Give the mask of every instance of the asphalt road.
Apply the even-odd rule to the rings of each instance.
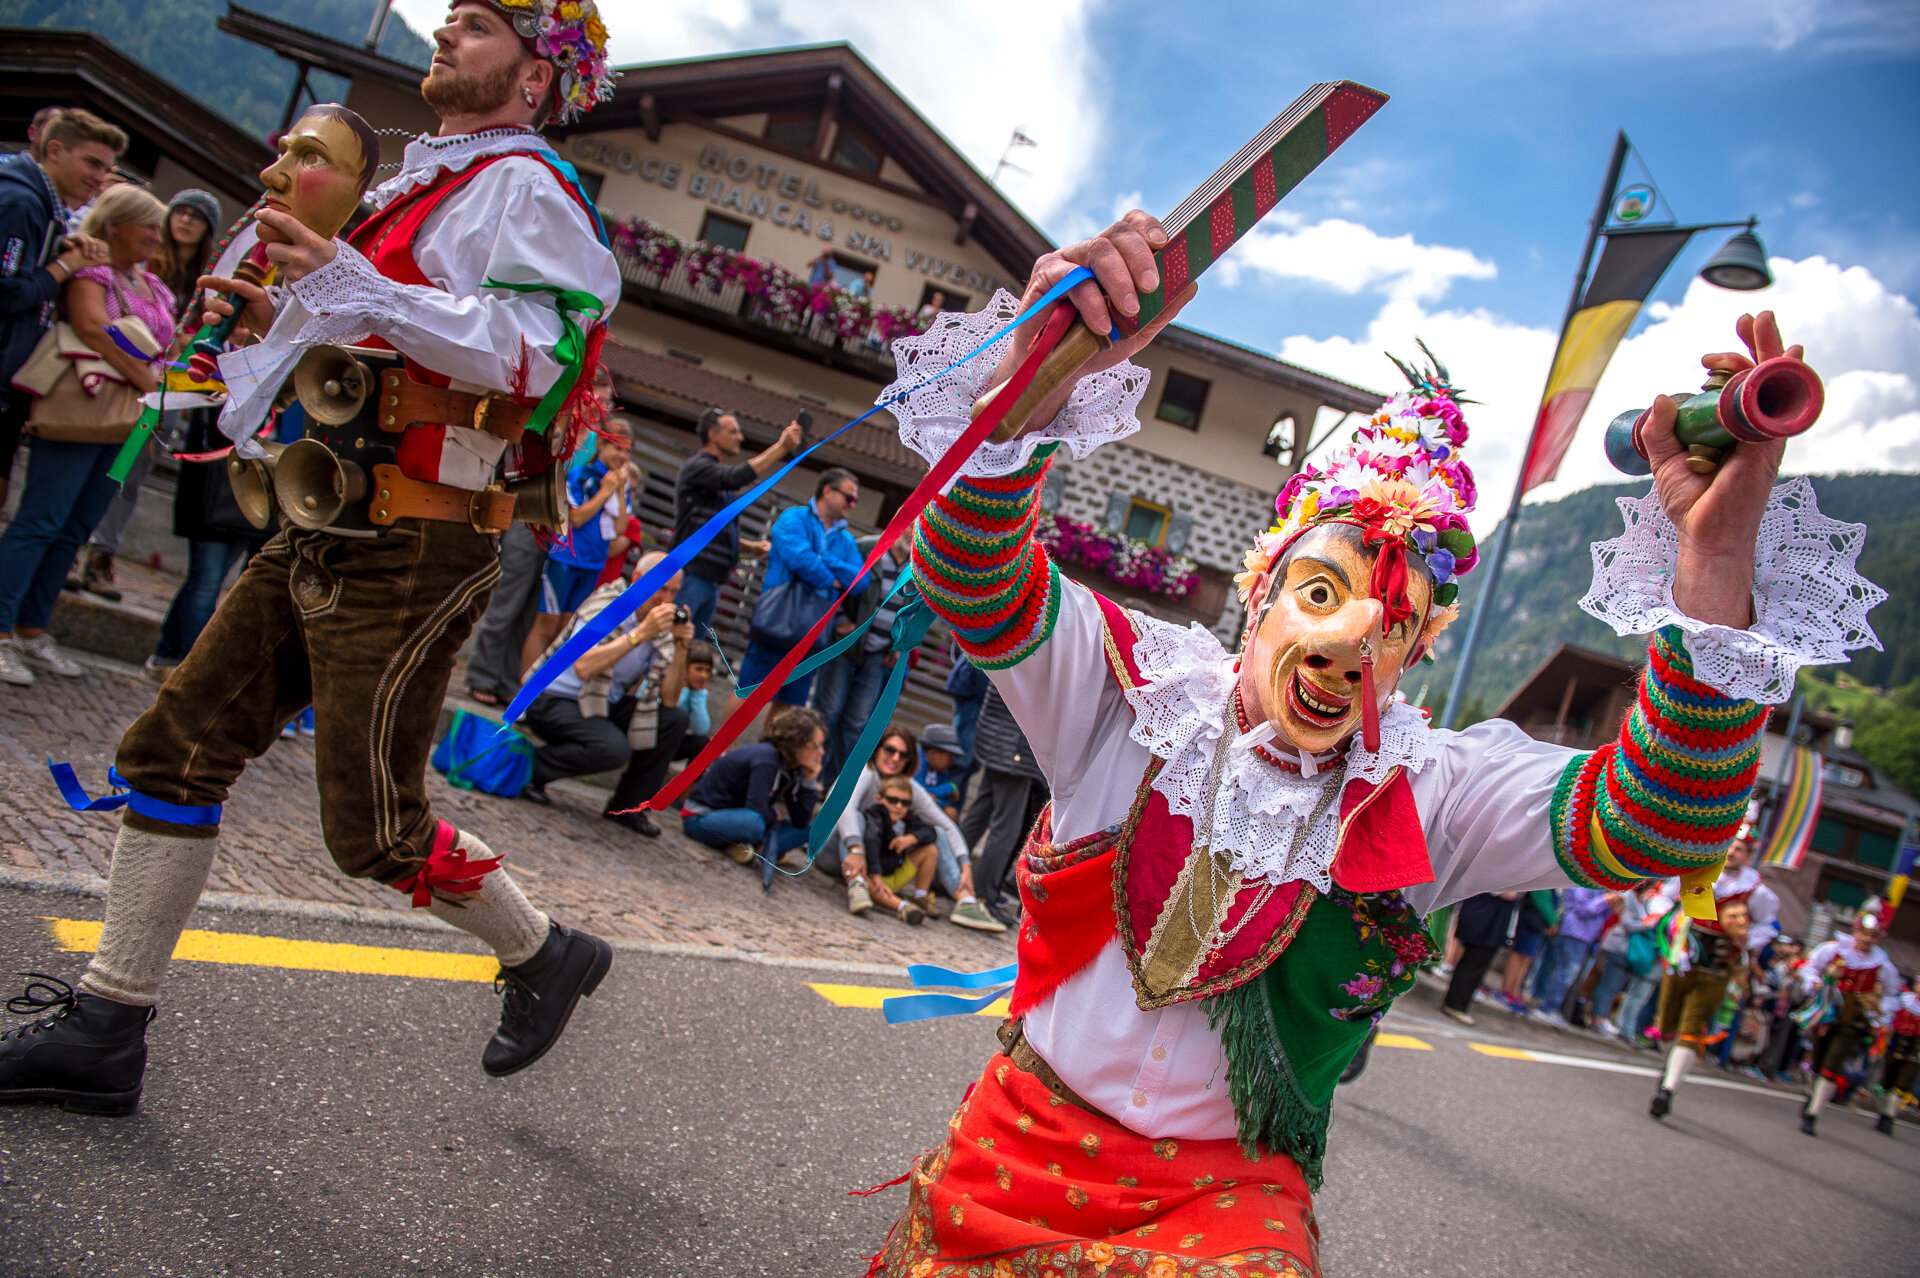
[[[863,1199],[846,1192],[893,1178],[932,1141],[995,1043],[985,1016],[889,1030],[874,1011],[833,1005],[807,982],[876,985],[875,978],[626,951],[550,1056],[511,1080],[487,1080],[477,1062],[497,1006],[486,983],[176,961],[154,1026],[143,1112],[124,1121],[76,1117],[46,1106],[0,1108],[0,1273],[44,1275],[860,1275],[904,1198],[901,1188]],[[1377,1049],[1369,1073],[1338,1096],[1322,1217],[1328,1275],[1363,1275],[1906,1275],[1916,1270],[1920,1129],[1887,1140],[1862,1115],[1830,1111],[1818,1141],[1799,1135],[1792,1098],[1737,1086],[1688,1086],[1665,1125],[1645,1117],[1647,1064],[1489,1018],[1472,1032],[1441,1021],[1425,991],[1384,1027],[1429,1046]],[[44,918],[99,919],[97,899],[0,889],[0,964],[77,978],[86,956],[56,950]],[[463,937],[226,912],[196,915],[193,928],[372,946],[471,951]],[[1596,1058],[1603,1067],[1482,1055],[1473,1043]]]

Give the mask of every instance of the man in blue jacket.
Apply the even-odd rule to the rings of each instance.
[[[0,506],[7,500],[13,461],[33,398],[10,383],[55,318],[55,303],[63,285],[78,268],[106,259],[106,246],[94,238],[67,235],[67,212],[89,203],[103,188],[128,140],[122,130],[83,110],[67,110],[54,117],[40,136],[46,160],[37,162],[31,152],[21,152],[0,161]]]
[[[859,500],[858,480],[850,471],[835,467],[821,473],[814,498],[808,505],[789,508],[778,516],[769,529],[769,565],[762,584],[762,597],[790,580],[802,583],[818,597],[809,619],[825,612],[839,593],[860,578],[863,558],[847,524],[847,515]],[[761,608],[756,607],[753,634],[739,668],[740,685],[752,685],[771,672],[788,649],[760,637]],[[775,699],[788,704],[806,705],[813,676],[809,674],[786,684]]]

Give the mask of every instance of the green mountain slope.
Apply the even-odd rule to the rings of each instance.
[[[1577,607],[1592,581],[1591,543],[1618,535],[1622,527],[1615,498],[1645,494],[1648,485],[1644,482],[1587,489],[1561,500],[1522,508],[1493,612],[1487,620],[1466,694],[1465,722],[1491,715],[1560,644],[1569,643],[1635,660],[1644,652],[1644,638],[1620,637]],[[1868,686],[1899,687],[1920,679],[1920,520],[1920,474],[1822,477],[1813,480],[1821,511],[1831,517],[1869,526],[1859,568],[1894,596],[1870,614],[1885,651],[1861,651],[1844,670],[1855,680]],[[1424,682],[1429,685],[1428,704],[1443,704],[1472,609],[1479,606],[1487,578],[1484,569],[1462,579],[1463,617],[1441,638],[1434,666],[1415,669],[1401,685],[1413,696]]]
[[[91,31],[246,130],[264,136],[277,126],[297,75],[295,67],[263,47],[218,32],[216,23],[229,7],[224,0],[0,0],[0,25]],[[358,46],[365,36],[376,0],[252,0],[244,7]],[[395,14],[388,22],[379,51],[387,57],[425,68],[431,53],[431,45]],[[320,100],[339,99],[346,82],[317,71],[308,81]]]

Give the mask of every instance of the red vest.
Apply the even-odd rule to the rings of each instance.
[[[1159,765],[1150,763],[1124,827],[1116,834],[1100,834],[1057,849],[1051,846],[1051,808],[1043,813],[1017,870],[1025,915],[1018,936],[1019,967],[1011,1003],[1012,1014],[1021,1015],[1085,965],[1118,933],[1135,969],[1193,851],[1192,820],[1172,814],[1164,797],[1150,789]],[[1383,893],[1434,881],[1434,877],[1412,790],[1398,766],[1380,787],[1355,779],[1341,792],[1339,843],[1329,874],[1338,887],[1354,893]],[[1290,943],[1319,893],[1302,881],[1269,890],[1261,884],[1243,884],[1226,912],[1222,934],[1231,938],[1202,958],[1195,976],[1170,994],[1154,999],[1138,988],[1145,1006],[1161,1006],[1224,992],[1257,977]],[[1139,636],[1129,612],[1096,593],[1108,642],[1103,645],[1112,675],[1124,690],[1144,683],[1132,652]]]

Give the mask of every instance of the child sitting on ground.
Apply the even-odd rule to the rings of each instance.
[[[930,892],[937,868],[937,834],[931,826],[911,820],[912,782],[906,775],[898,775],[884,779],[878,787],[878,801],[864,810],[868,890],[875,905],[893,911],[906,923],[919,926],[929,914],[938,915],[938,908]]]
[[[689,737],[709,738],[711,734],[711,722],[708,705],[708,689],[715,662],[714,649],[704,641],[696,640],[689,644],[683,687],[677,705],[688,712],[690,722],[688,732]]]
[[[959,785],[964,770],[959,766],[959,757],[962,752],[957,732],[950,724],[931,724],[926,726],[919,743],[922,762],[921,770],[915,779],[952,820],[959,817]]]

